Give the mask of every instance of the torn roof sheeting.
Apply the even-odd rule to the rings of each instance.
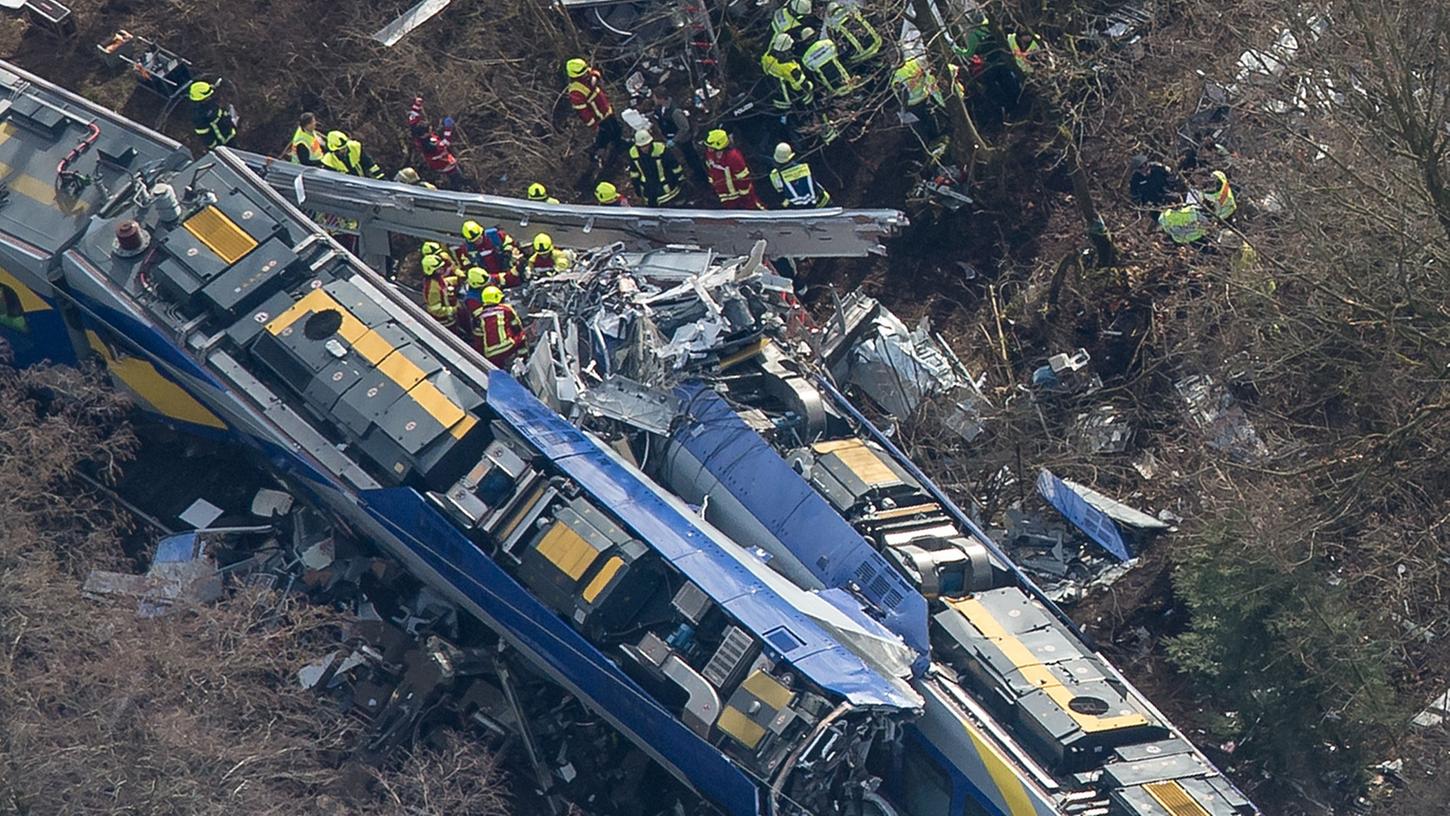
[[[801,590],[743,551],[732,552],[730,542],[712,533],[679,502],[652,487],[596,441],[554,413],[507,374],[497,370],[489,375],[487,403],[577,484],[737,620],[795,668],[823,688],[841,695],[853,705],[915,709],[923,702],[899,676],[890,676],[886,667],[875,668],[822,628],[822,621],[836,620],[844,629],[858,628],[827,601]]]
[[[918,652],[922,666],[930,649],[926,601],[859,533],[758,434],[741,419],[724,399],[697,382],[678,388],[685,420],[671,437],[719,481],[724,488],[787,549],[783,555],[808,571],[814,580],[827,587],[845,587],[856,584],[861,595],[879,611],[885,625]]]
[[[1095,542],[1120,561],[1129,561],[1131,555],[1112,519],[1094,506],[1059,478],[1045,468],[1038,474],[1037,487],[1040,494],[1067,519],[1082,530]]]

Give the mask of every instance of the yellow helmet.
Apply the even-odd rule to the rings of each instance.
[[[501,303],[504,298],[503,292],[499,287],[492,285],[482,288],[481,298],[482,302],[487,305],[492,305]]]
[[[725,130],[717,128],[709,131],[706,137],[705,142],[708,147],[718,150],[723,149],[729,144],[729,137]]]
[[[203,81],[194,81],[189,87],[189,98],[195,102],[203,101],[211,97],[214,92],[214,88],[210,83]]]
[[[420,249],[421,254],[425,256],[433,255],[442,253],[444,248],[439,242],[430,240],[422,242]]]
[[[554,246],[551,236],[546,233],[541,233],[536,234],[533,240],[533,247],[535,252],[551,252]]]
[[[471,242],[479,240],[484,235],[484,230],[480,224],[472,219],[464,222],[461,228],[461,234],[464,239]]]
[[[434,254],[424,254],[421,261],[421,265],[425,275],[431,275],[438,271],[444,264],[444,260],[440,255]]]
[[[550,196],[545,185],[539,182],[533,182],[527,189],[527,196],[530,201],[545,201]]]
[[[577,78],[584,75],[588,71],[589,67],[587,61],[582,58],[572,58],[567,61],[565,65],[567,74],[571,78]]]
[[[470,288],[481,289],[487,286],[489,279],[489,275],[487,271],[480,267],[472,267],[467,272],[467,283]]]
[[[348,143],[348,135],[339,130],[329,131],[326,137],[326,146],[329,151],[334,151],[341,150]]]
[[[600,181],[595,189],[596,200],[601,204],[612,204],[618,201],[620,197],[616,186],[612,183],[608,181]]]

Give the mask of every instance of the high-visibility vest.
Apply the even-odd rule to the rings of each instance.
[[[1216,217],[1222,220],[1228,220],[1237,210],[1236,200],[1226,175],[1221,171],[1215,170],[1212,175],[1219,181],[1219,188],[1214,197],[1213,206],[1213,211]]]
[[[1181,207],[1165,210],[1158,218],[1159,225],[1176,244],[1188,244],[1203,238],[1205,234],[1202,214],[1196,206],[1186,205]]]
[[[828,192],[815,184],[809,163],[797,161],[774,169],[770,174],[770,179],[774,188],[784,196],[786,207],[823,207],[828,206],[830,199]]]
[[[772,53],[768,53],[761,58],[762,72],[776,80],[778,87],[778,93],[772,100],[772,105],[779,110],[788,110],[797,105],[809,105],[813,96],[813,86],[806,77],[800,63],[794,60],[781,60]]]
[[[423,289],[426,308],[431,315],[441,323],[451,324],[455,317],[457,306],[457,278],[439,272],[425,277]]]
[[[369,177],[380,180],[383,176],[381,169],[375,163],[369,167],[365,167],[361,142],[355,140],[349,140],[341,151],[328,151],[322,158],[322,165],[337,172],[363,177]]]
[[[898,88],[907,107],[914,107],[924,103],[929,99],[939,106],[944,104],[936,78],[929,68],[925,57],[917,56],[906,61],[893,73],[892,84]]]
[[[771,24],[773,35],[790,32],[800,25],[800,20],[790,10],[787,5],[783,5],[772,14]]]
[[[512,307],[507,304],[480,305],[474,313],[473,332],[478,341],[480,350],[485,357],[492,358],[512,350],[517,344],[515,331],[511,331],[520,320]]]
[[[313,165],[320,164],[322,158],[326,152],[321,138],[318,134],[307,131],[300,127],[295,130],[288,148],[287,159],[293,163],[302,163],[299,153],[299,147],[304,148],[308,151],[309,160],[306,164]]]
[[[820,39],[810,45],[802,56],[802,63],[818,77],[831,96],[843,94],[854,88],[855,80],[838,58],[838,49],[830,39]]]
[[[642,191],[647,199],[653,199],[652,203],[666,203],[674,199],[680,193],[678,173],[671,173],[664,158],[668,150],[662,142],[652,142],[648,154],[641,154],[638,146],[631,146],[629,152],[632,163],[631,175],[640,182]],[[650,194],[657,190],[655,195]]]
[[[592,127],[598,127],[603,120],[612,114],[612,106],[604,90],[602,80],[597,69],[591,69],[582,77],[570,81],[566,89],[573,107],[584,121]]]
[[[882,39],[879,33],[858,10],[842,6],[835,7],[836,14],[828,14],[826,21],[828,33],[840,40],[848,54],[847,62],[854,64],[864,62],[876,56],[882,47]]]
[[[1034,54],[1040,50],[1040,44],[1035,36],[1025,51],[1018,47],[1018,34],[1014,32],[1007,37],[1009,47],[1020,70],[1025,74],[1031,74],[1034,69],[1031,61]]]

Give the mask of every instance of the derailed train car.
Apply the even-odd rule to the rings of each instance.
[[[0,107],[0,157],[7,186],[0,212],[0,282],[7,306],[0,334],[20,362],[96,357],[146,407],[188,429],[239,440],[300,493],[484,624],[488,641],[507,649],[513,673],[549,680],[507,690],[521,699],[516,726],[578,700],[589,712],[568,729],[529,737],[547,775],[540,785],[599,812],[690,812],[703,805],[734,816],[771,812],[866,814],[893,810],[876,792],[904,726],[923,702],[906,681],[906,648],[771,572],[594,438],[570,425],[505,374],[493,369],[340,247],[224,150],[195,161],[175,143],[30,76],[6,69],[0,78],[9,98]],[[632,753],[650,758],[653,766],[621,782]],[[863,639],[879,645],[870,653],[850,646]]]

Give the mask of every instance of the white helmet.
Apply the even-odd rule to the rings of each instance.
[[[771,49],[775,52],[787,52],[791,51],[795,43],[794,39],[789,33],[780,33],[775,36],[771,43]]]
[[[650,131],[646,129],[639,129],[634,132],[633,141],[636,146],[641,147],[648,145],[653,141]]]
[[[775,162],[783,164],[792,160],[795,155],[794,151],[790,144],[782,142],[777,144],[774,150],[774,158]]]
[[[812,10],[812,5],[811,0],[790,0],[789,6],[792,13],[798,16],[802,16],[809,15]]]

